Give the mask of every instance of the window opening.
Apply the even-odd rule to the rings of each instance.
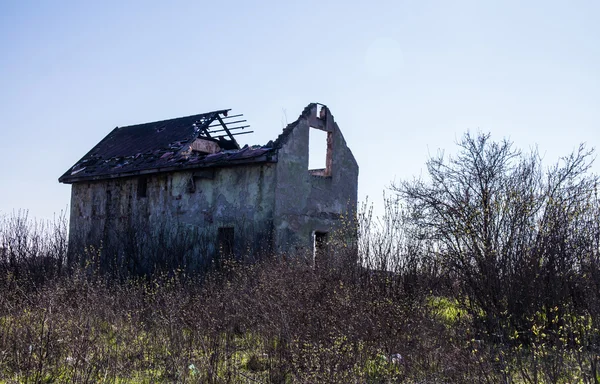
[[[326,114],[326,110],[325,110],[323,105],[321,104],[317,104],[317,108],[316,115],[318,118],[323,119],[324,118]]]
[[[190,193],[195,193],[196,191],[196,178],[195,176],[191,176],[188,180],[187,185],[187,192]]]
[[[147,177],[143,176],[142,176],[138,178],[137,195],[138,198],[143,198],[147,197],[147,187],[148,181]]]
[[[327,159],[329,150],[328,139],[329,133],[325,131],[311,127],[309,131],[309,154],[308,170],[320,170],[325,171],[327,167]]]
[[[313,250],[314,266],[318,267],[322,265],[327,255],[328,233],[315,231],[313,237]]]
[[[107,219],[106,223],[108,223],[108,219],[111,219],[112,217],[112,194],[111,190],[107,190],[106,193],[106,197],[105,210],[104,214]]]
[[[219,254],[221,259],[231,258],[233,256],[234,246],[234,227],[219,227],[218,230],[218,238]]]

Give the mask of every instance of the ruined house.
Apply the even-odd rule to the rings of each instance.
[[[92,246],[103,247],[135,228],[151,232],[158,228],[184,228],[203,233],[201,257],[211,258],[220,253],[239,255],[265,249],[271,252],[317,254],[327,241],[330,233],[344,224],[345,218],[353,217],[357,202],[358,165],[329,109],[319,104],[309,104],[295,122],[288,125],[275,140],[261,146],[240,146],[236,140],[247,126],[241,115],[233,115],[227,109],[167,120],[115,128],[80,160],[59,178],[60,182],[72,185],[70,212],[69,243],[71,249]],[[308,169],[309,133],[313,129],[325,131],[327,150],[324,169]]]

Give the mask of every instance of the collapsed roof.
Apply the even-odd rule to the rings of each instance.
[[[229,109],[166,120],[116,128],[111,132],[80,160],[59,178],[60,182],[67,183],[121,177],[183,169],[196,168],[276,161],[275,151],[270,143],[265,146],[240,147],[234,136],[252,132],[248,131],[240,132],[249,126],[239,124],[247,121],[238,119],[243,115],[228,116]]]

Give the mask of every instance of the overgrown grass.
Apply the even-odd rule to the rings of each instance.
[[[502,344],[480,339],[472,321],[453,299],[411,294],[391,286],[389,281],[367,273],[351,280],[335,272],[316,271],[298,263],[278,259],[249,266],[231,265],[223,271],[212,273],[202,281],[184,276],[174,275],[120,282],[80,273],[59,277],[35,287],[8,277],[2,281],[2,291],[11,292],[0,300],[0,382],[148,383],[152,382],[215,383],[261,383],[514,382],[549,382],[556,383],[593,382],[592,365],[598,361],[596,340],[600,334],[588,318],[557,319],[536,318],[526,342],[518,342],[526,337],[518,335]],[[541,334],[542,322],[563,322],[558,335]]]
[[[433,314],[428,307],[403,297],[401,292],[384,296],[363,291],[358,284],[331,274],[320,273],[296,263],[280,261],[249,266],[230,266],[227,272],[212,275],[202,282],[175,276],[119,283],[78,274],[46,282],[42,288],[20,287],[18,282],[5,280],[3,288],[12,285],[14,294],[2,300],[0,323],[0,377],[6,382],[115,382],[122,383],[155,382],[368,382],[375,383],[393,380],[417,381],[425,377],[448,377],[444,370],[471,356],[454,348],[450,342],[453,335]]]
[[[66,225],[59,223],[41,226],[22,216],[5,218],[0,228],[0,383],[399,383],[600,383],[599,282],[596,263],[569,274],[555,274],[566,291],[559,301],[547,300],[547,292],[533,292],[539,298],[517,322],[514,317],[522,314],[519,307],[494,311],[484,310],[470,297],[458,275],[450,273],[432,256],[438,250],[413,236],[398,218],[401,212],[388,212],[384,228],[374,229],[360,222],[358,249],[340,246],[332,251],[341,258],[344,252],[358,252],[359,264],[334,263],[335,268],[320,267],[316,269],[298,257],[257,255],[255,264],[227,262],[204,275],[191,275],[184,269],[157,273],[150,277],[112,275],[85,263],[66,269]],[[506,298],[506,292],[496,292],[501,306]]]

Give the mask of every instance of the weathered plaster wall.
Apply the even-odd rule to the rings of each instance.
[[[218,227],[234,227],[234,242],[236,254],[241,255],[248,249],[269,248],[272,244],[272,238],[275,179],[275,164],[248,165],[207,170],[155,174],[147,176],[146,198],[138,196],[138,177],[113,179],[97,182],[72,184],[70,229],[71,243],[97,244],[117,238],[132,227],[143,226],[152,228],[179,227],[196,228],[215,240],[209,248],[214,257]],[[189,183],[194,180],[193,189]]]
[[[277,178],[274,218],[276,247],[278,251],[306,252],[309,256],[313,246],[312,234],[316,231],[329,233],[343,225],[340,217],[355,213],[357,202],[358,164],[347,145],[341,132],[328,110],[324,119],[317,119],[317,108],[315,104],[307,115],[303,116],[283,140],[281,149],[279,150],[276,176]],[[308,171],[309,139],[309,131],[311,126],[331,133],[331,176],[317,176]]]
[[[317,118],[317,105],[311,104],[299,119],[288,127],[276,142],[277,162],[150,174],[145,176],[110,179],[92,182],[77,182],[72,185],[70,232],[70,246],[80,249],[90,244],[107,248],[110,243],[127,236],[131,228],[140,228],[152,231],[183,227],[203,234],[207,238],[197,256],[208,260],[217,255],[218,227],[234,227],[234,251],[237,256],[252,255],[259,250],[272,250],[292,254],[302,253],[311,256],[314,231],[330,233],[349,223],[355,215],[357,200],[358,166],[330,112],[325,107],[324,114]],[[327,170],[318,172],[308,171],[309,151],[309,132],[312,128],[327,131],[330,153],[327,157]],[[141,196],[139,181],[147,178],[145,197]]]

